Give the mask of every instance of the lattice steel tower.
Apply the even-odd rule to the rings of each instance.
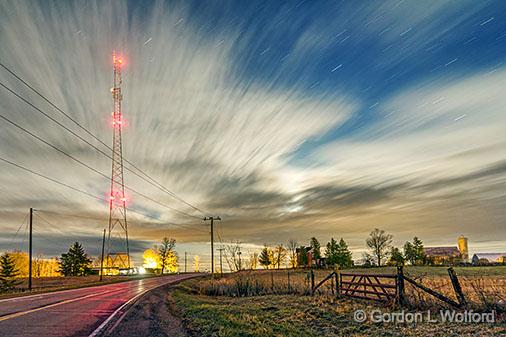
[[[123,59],[114,52],[113,56],[114,72],[114,86],[111,90],[114,103],[114,110],[112,114],[113,133],[112,154],[112,169],[109,199],[109,207],[110,209],[106,267],[130,268],[130,262],[126,208],[126,202],[123,171],[122,144],[122,122],[121,103],[122,99],[121,86],[121,70]],[[124,252],[126,248],[126,258]]]

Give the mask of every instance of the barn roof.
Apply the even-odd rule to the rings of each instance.
[[[424,249],[424,253],[429,256],[460,256],[460,252],[457,247],[425,247]]]
[[[500,259],[504,257],[506,257],[506,253],[475,253],[473,256],[473,260],[476,256],[476,258],[480,259],[478,260],[485,259],[491,262],[496,262]]]

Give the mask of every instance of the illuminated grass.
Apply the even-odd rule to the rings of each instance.
[[[487,335],[498,335],[506,333],[506,323],[493,324],[421,323],[416,325],[410,324],[378,323],[358,323],[353,320],[353,314],[355,310],[360,309],[371,312],[374,308],[388,313],[388,308],[366,301],[343,299],[337,299],[326,296],[315,297],[292,295],[270,295],[251,297],[243,297],[211,296],[199,295],[191,292],[193,280],[182,284],[172,292],[172,297],[185,326],[189,331],[191,336],[373,336],[416,336],[427,335],[452,336],[476,334]]]

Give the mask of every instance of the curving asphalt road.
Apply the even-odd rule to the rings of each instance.
[[[0,336],[10,337],[19,336],[35,336],[39,337],[50,336],[90,336],[109,319],[110,315],[118,316],[116,311],[129,301],[156,287],[194,277],[199,274],[185,274],[143,279],[119,283],[34,295],[0,300]]]

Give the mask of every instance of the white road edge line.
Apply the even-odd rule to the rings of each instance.
[[[152,288],[148,289],[145,290],[133,297],[118,308],[98,327],[87,337],[97,337],[112,319],[123,309],[128,305],[136,300],[147,292],[155,289],[162,286],[169,284],[169,281],[168,283],[164,283],[156,286]],[[180,281],[185,279],[187,278],[183,278],[175,281]],[[192,277],[187,277],[190,278]]]

